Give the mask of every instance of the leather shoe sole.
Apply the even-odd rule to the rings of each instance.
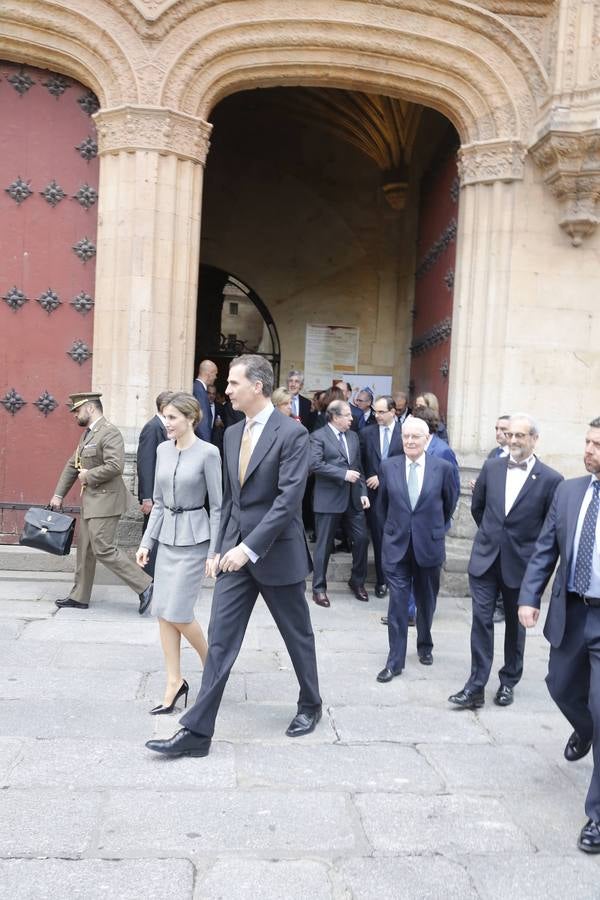
[[[587,853],[594,854],[600,853],[600,823],[589,820],[581,831],[577,845],[579,849]]]
[[[583,742],[575,730],[568,740],[564,750],[564,756],[566,760],[571,762],[580,760],[588,753],[592,745],[592,740]]]
[[[376,679],[379,683],[387,683],[393,680],[393,678],[399,676],[402,672],[394,672],[390,669],[386,667],[377,674]]]
[[[513,689],[507,686],[501,686],[496,693],[494,699],[495,704],[502,707],[506,707],[512,704],[514,699]]]
[[[423,665],[429,666],[433,664],[433,655],[430,653],[424,653],[419,656],[419,662]]]
[[[71,598],[64,598],[55,600],[55,605],[60,608],[65,608],[88,609],[90,604],[80,602],[75,600]]]
[[[483,707],[485,703],[485,696],[483,691],[479,692],[472,692],[467,690],[463,690],[448,697],[448,702],[461,709],[475,709]]]
[[[313,601],[318,605],[327,608],[331,605],[328,597],[325,592],[313,592]]]
[[[296,715],[286,730],[286,735],[290,737],[302,736],[311,733],[315,728],[322,716],[322,709],[318,709],[313,713],[300,713]]]
[[[361,601],[366,602],[370,599],[364,585],[356,585],[349,581],[348,586],[356,598]]]
[[[158,739],[149,740],[145,745],[147,749],[172,757],[187,756],[200,758],[208,755],[210,749],[211,739],[197,735],[182,727],[171,739],[162,740]]]

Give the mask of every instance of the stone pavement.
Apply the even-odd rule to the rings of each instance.
[[[575,840],[584,821],[583,803],[591,768],[589,759],[569,765],[561,757],[570,730],[548,697],[543,683],[548,649],[539,629],[528,638],[526,673],[512,708],[500,709],[491,702],[497,680],[490,681],[486,708],[477,713],[449,709],[446,697],[464,684],[468,666],[469,601],[440,597],[434,632],[434,666],[420,666],[412,642],[405,674],[384,686],[374,680],[386,657],[386,629],[378,622],[386,601],[358,602],[340,585],[328,611],[312,605],[325,714],[314,735],[291,741],[283,733],[295,710],[296,684],[284,647],[264,605],[259,600],[223,702],[211,753],[207,759],[168,760],[144,750],[144,743],[154,732],[166,737],[178,727],[176,716],[151,719],[147,710],[161,698],[163,676],[156,622],[138,616],[136,598],[123,586],[97,585],[89,611],[57,610],[52,601],[70,587],[65,574],[4,573],[0,582],[0,898],[31,898],[149,900],[295,900],[451,898],[591,898],[600,896],[600,861],[578,852]],[[193,651],[185,649],[182,668],[195,694],[201,678]],[[211,592],[203,590],[198,606],[199,619],[207,621]]]

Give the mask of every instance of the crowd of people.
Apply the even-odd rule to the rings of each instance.
[[[314,639],[305,582],[312,570],[312,601],[328,609],[327,572],[331,553],[345,545],[353,558],[348,588],[356,599],[367,603],[367,555],[370,535],[375,563],[375,595],[387,598],[388,653],[376,681],[390,684],[406,667],[408,628],[415,624],[418,661],[426,667],[434,664],[432,630],[448,533],[460,493],[460,472],[434,394],[418,395],[411,411],[406,392],[376,396],[366,387],[353,395],[351,386],[341,381],[307,399],[302,395],[303,373],[290,370],[286,385],[274,390],[272,366],[262,356],[247,354],[231,361],[224,403],[215,392],[217,366],[203,360],[191,394],[163,392],[157,398],[157,414],[142,430],[138,455],[138,487],[145,528],[134,564],[115,544],[117,524],[126,506],[123,440],[119,431],[105,420],[99,393],[71,395],[73,413],[84,432],[59,481],[50,505],[57,509],[76,480],[81,486],[81,512],[75,582],[67,598],[55,601],[59,607],[88,608],[96,561],[101,560],[138,594],[140,615],[150,606],[158,620],[166,673],[163,701],[149,711],[154,715],[171,713],[182,696],[187,707],[189,686],[179,667],[182,634],[197,652],[204,669],[199,696],[180,721],[183,727],[171,738],[147,741],[148,749],[171,757],[208,755],[221,698],[259,593],[267,604],[288,650],[299,684],[297,711],[285,733],[292,738],[313,732],[322,714]],[[470,674],[462,688],[447,699],[454,709],[471,710],[482,708],[493,662],[494,628],[500,598],[505,619],[504,656],[494,701],[500,709],[512,705],[523,668],[526,629],[536,624],[544,591],[558,561],[544,632],[551,645],[547,683],[551,695],[573,728],[563,753],[568,762],[583,758],[593,746],[594,768],[585,806],[588,819],[577,840],[581,851],[600,853],[600,417],[589,422],[584,449],[585,476],[567,480],[535,455],[540,430],[529,414],[500,415],[496,423],[496,444],[472,487],[471,510],[477,528],[468,568],[472,607]],[[207,641],[193,613],[203,576],[215,578]]]

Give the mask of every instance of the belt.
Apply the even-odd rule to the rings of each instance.
[[[600,598],[592,597],[575,592],[568,591],[567,594],[568,598],[581,602],[585,605],[589,607],[598,608],[600,607]]]
[[[205,508],[203,507],[185,508],[178,506],[175,507],[164,507],[169,511],[174,514],[178,514],[182,513],[186,511],[194,511]]]

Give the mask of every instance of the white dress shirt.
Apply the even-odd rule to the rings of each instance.
[[[297,395],[292,395],[291,402],[292,400],[291,406],[292,416],[299,417],[299,395],[295,394]]]
[[[253,452],[265,426],[269,418],[274,411],[273,403],[269,402],[253,419],[246,419],[246,428],[252,423],[251,433],[251,447]],[[260,557],[244,543],[240,542],[240,546],[249,558],[252,563],[255,563]]]
[[[569,573],[568,588],[569,592],[573,590],[573,581],[578,548],[585,515],[593,495],[593,486],[594,482],[599,480],[596,476],[592,476],[589,485],[582,502],[577,523],[573,546],[573,555],[571,568]],[[596,524],[595,538],[592,561],[592,572],[590,584],[588,591],[588,596],[593,597],[600,598],[600,516],[599,514]]]
[[[341,432],[329,421],[328,426],[333,432],[339,444],[339,435],[343,436],[342,437],[342,442],[344,446],[345,450],[346,458],[349,462],[349,451],[345,433]]]
[[[505,491],[505,516],[508,515],[511,509],[526,481],[536,461],[536,457],[533,453],[527,460],[521,461],[526,463],[527,467],[525,470],[517,468],[508,468],[507,473]],[[515,462],[510,456],[509,461]]]
[[[416,470],[419,496],[422,489],[426,463],[426,453],[424,453],[415,460],[411,460],[406,455],[405,460],[406,470],[405,468],[407,484],[407,486],[410,472],[410,465],[414,462],[418,465]]]
[[[380,453],[383,459],[384,443],[384,439],[385,431],[388,430],[388,454],[389,452],[389,446],[391,443],[391,439],[394,427],[394,422],[388,426],[379,425],[379,433]]]

